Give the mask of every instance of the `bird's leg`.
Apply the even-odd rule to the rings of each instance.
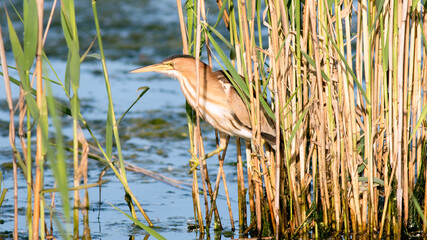
[[[202,162],[211,157],[221,152],[226,148],[228,141],[227,135],[221,132],[219,132],[220,139],[220,143],[218,147],[214,150],[206,154],[201,158]],[[194,153],[190,153],[192,154],[192,158],[190,160],[191,164],[192,162],[192,167],[190,171],[191,172],[195,170],[199,164],[199,159],[195,155]]]

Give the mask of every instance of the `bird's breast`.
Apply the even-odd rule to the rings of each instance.
[[[202,118],[215,128],[220,131],[230,135],[241,137],[247,139],[251,139],[252,135],[252,131],[245,126],[237,119],[231,109],[227,100],[228,98],[227,93],[219,83],[213,84],[207,84],[200,79],[199,94],[199,100],[198,105],[196,100],[197,94],[195,85],[184,78],[178,78],[183,93],[186,98],[187,102],[191,105],[193,109],[198,110]]]

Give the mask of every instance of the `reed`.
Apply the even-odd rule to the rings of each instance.
[[[420,1],[271,1],[218,1],[217,22],[207,22],[204,0],[188,0],[181,11],[181,2],[177,0],[184,52],[199,57],[204,53],[212,66],[212,58],[235,79],[233,84],[244,99],[248,99],[247,106],[252,116],[253,135],[252,146],[247,143],[247,176],[243,177],[240,143],[238,142],[237,163],[240,232],[264,236],[287,237],[306,234],[318,238],[338,233],[346,234],[367,232],[367,236],[379,238],[385,235],[401,237],[404,231],[426,230],[427,198],[425,177],[427,96],[426,63],[426,11]],[[278,138],[277,151],[273,151],[262,144],[257,123],[261,109],[267,112],[276,124]],[[202,232],[210,225],[208,214],[203,227],[199,206],[196,216]],[[189,118],[190,129],[199,127],[198,119]],[[202,145],[198,137],[190,134],[192,145]],[[218,177],[221,173],[223,155],[219,160]],[[205,188],[205,206],[210,203]],[[200,182],[208,181],[206,173]],[[250,213],[246,213],[246,204],[249,204]],[[420,189],[423,194],[413,194]],[[201,202],[196,196],[195,202]]]

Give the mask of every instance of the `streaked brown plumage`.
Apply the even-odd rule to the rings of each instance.
[[[243,138],[247,140],[251,140],[252,134],[250,116],[249,112],[245,104],[223,71],[213,71],[211,67],[200,61],[199,66],[199,98],[198,109],[201,117],[219,131],[226,134]],[[195,68],[196,62],[194,57],[187,55],[176,55],[166,59],[160,63],[136,69],[130,73],[153,72],[158,72],[178,79],[183,93],[189,104],[196,110],[196,88],[197,80]],[[275,149],[275,131],[273,126],[264,112],[261,115],[261,133],[263,138]]]

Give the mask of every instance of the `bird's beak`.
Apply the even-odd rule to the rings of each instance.
[[[161,63],[157,63],[159,64],[155,64],[139,68],[135,69],[129,72],[131,73],[135,73],[152,72],[161,72],[171,70],[173,69],[173,67],[167,64]]]

